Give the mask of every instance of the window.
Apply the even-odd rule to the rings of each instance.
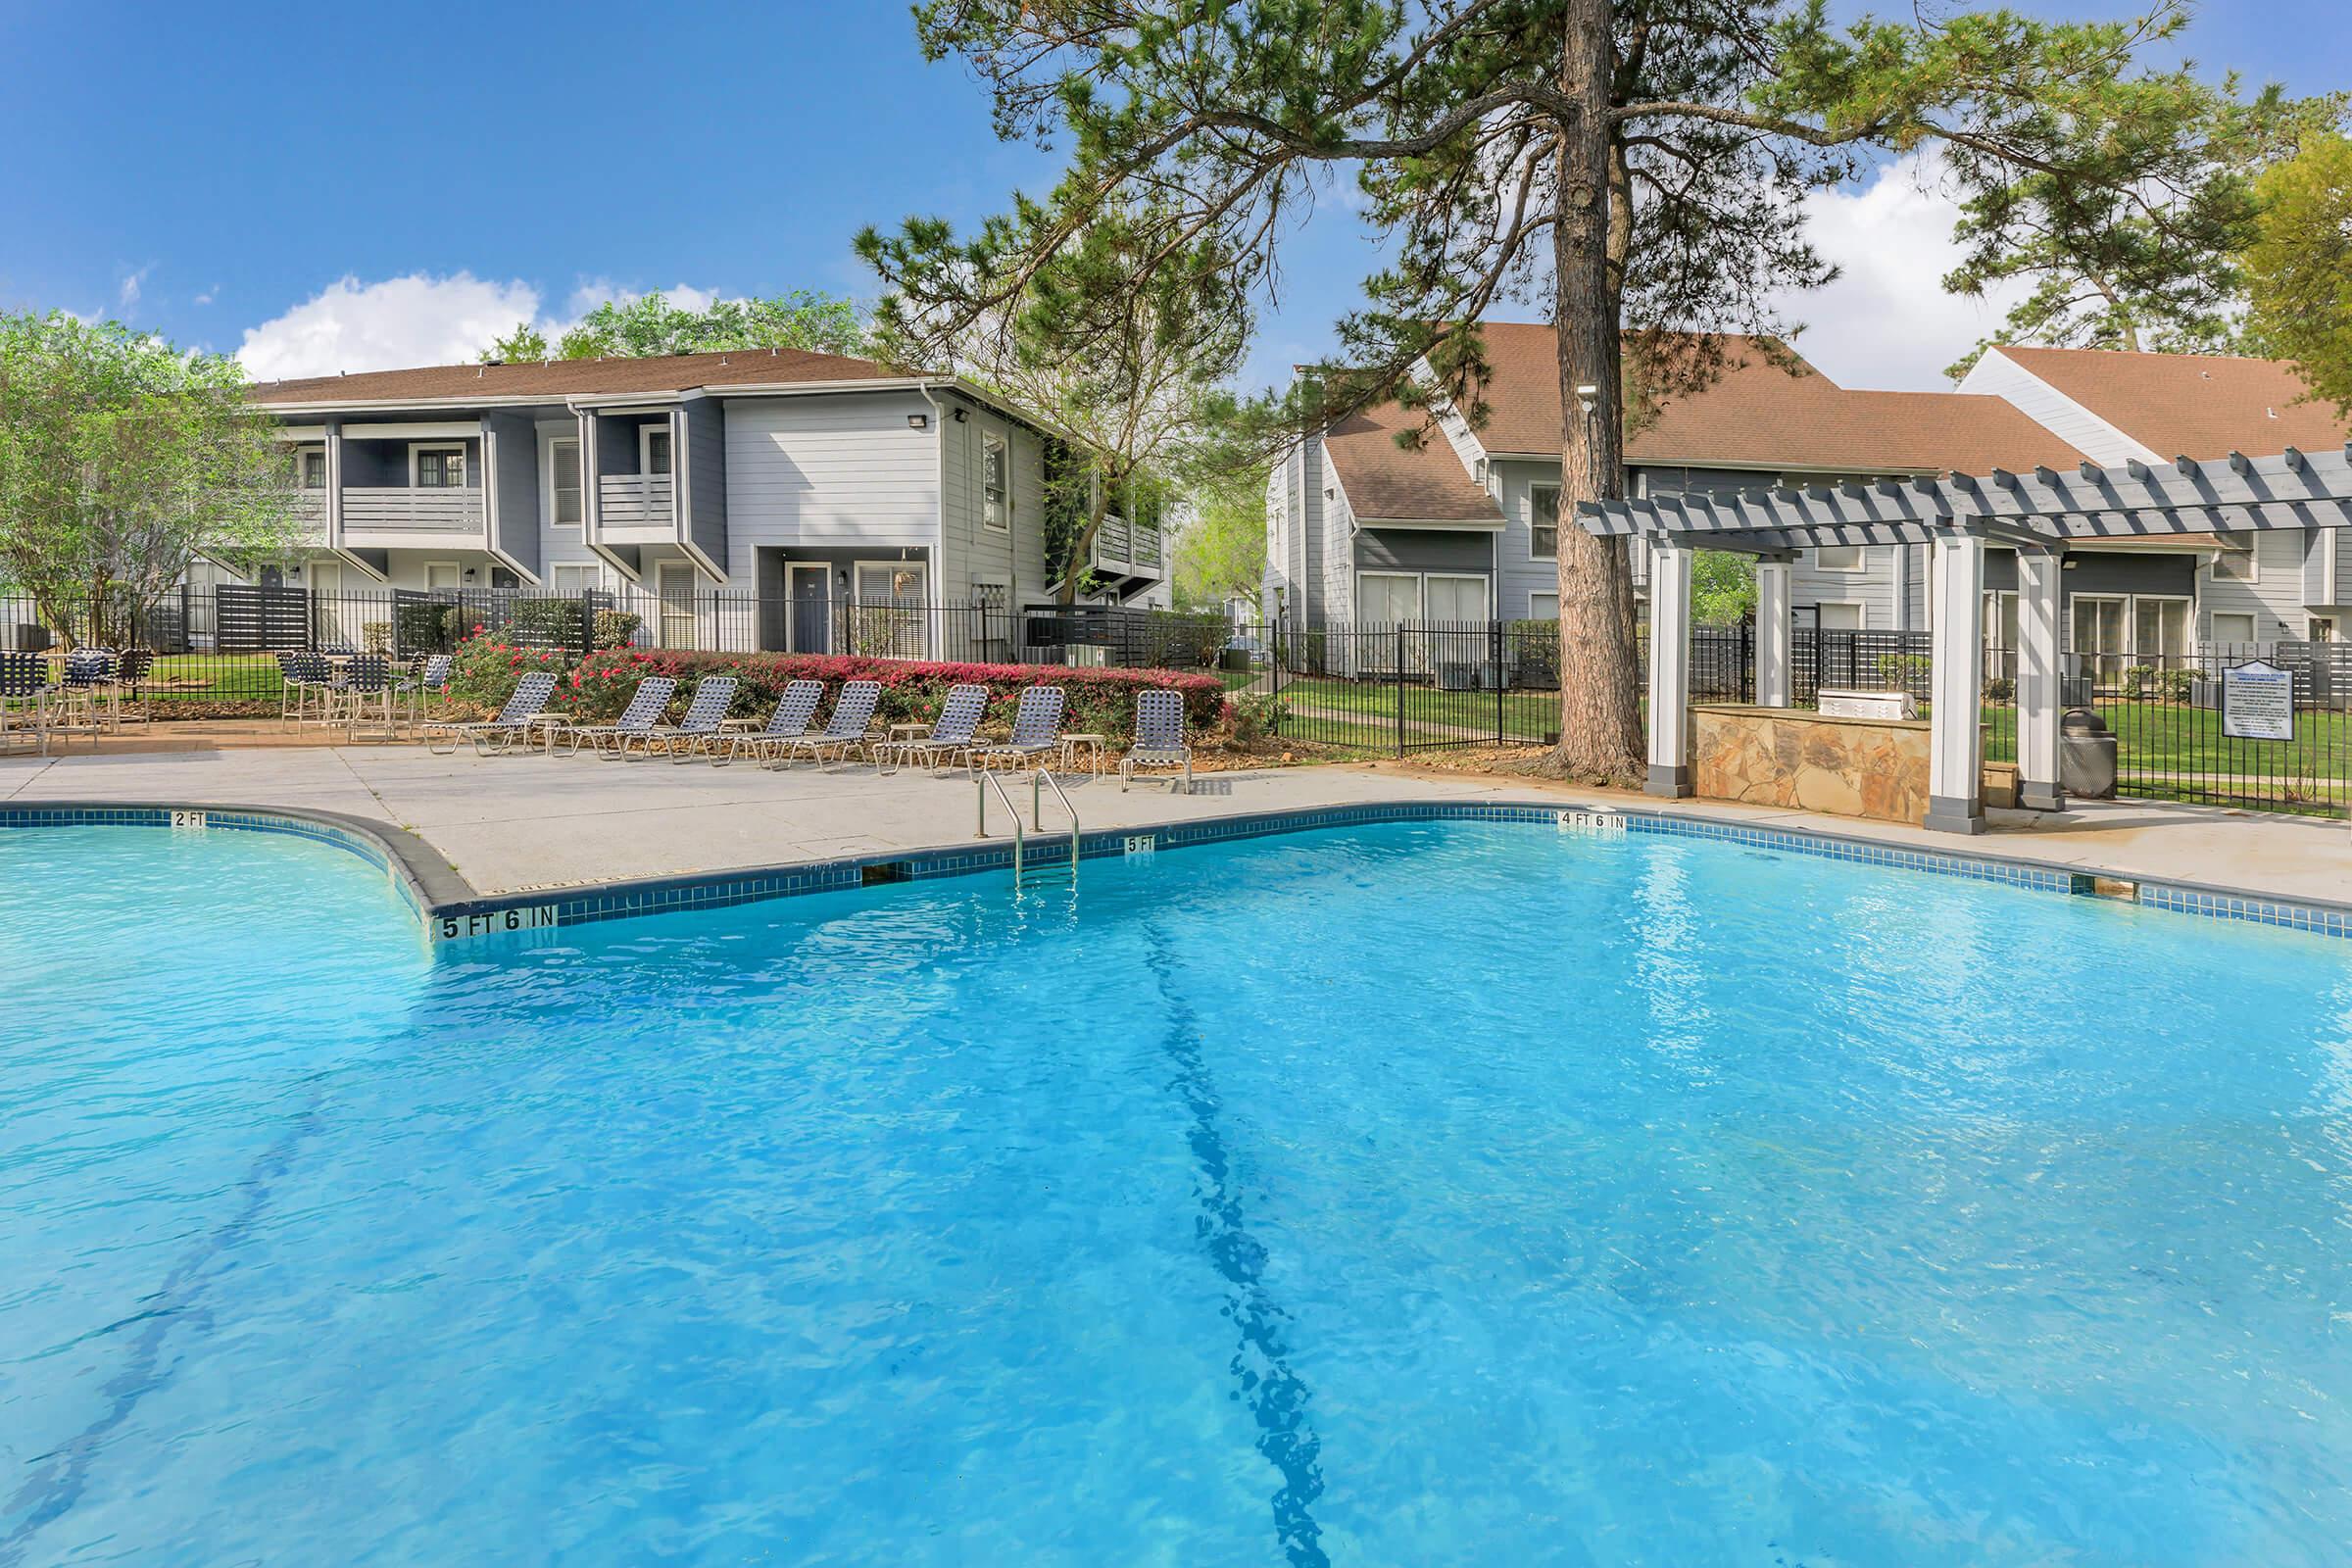
[[[1986,679],[2015,679],[2019,673],[2020,627],[2018,595],[2015,591],[1989,590],[1984,596],[1984,671]]]
[[[1365,626],[1393,625],[1420,620],[1420,578],[1415,575],[1365,572],[1358,575],[1358,621]]]
[[[1856,631],[1865,629],[1865,607],[1858,603],[1825,602],[1818,606],[1820,630],[1829,631]]]
[[[1530,486],[1529,501],[1531,556],[1536,559],[1556,559],[1558,546],[1558,510],[1560,486],[1548,484],[1539,484]]]
[[[461,567],[455,563],[428,563],[424,568],[426,590],[454,590],[460,587],[462,578]]]
[[[1425,577],[1424,594],[1428,620],[1433,623],[1455,625],[1488,620],[1485,576],[1432,575]]]
[[[2217,612],[2211,616],[2212,641],[2221,644],[2251,644],[2256,641],[2255,618],[2252,613]]]
[[[2313,615],[2307,617],[2307,639],[2316,643],[2332,643],[2335,639],[2335,617]]]
[[[672,447],[671,432],[667,421],[649,423],[641,427],[641,472],[647,475],[666,475],[672,472]]]
[[[2070,600],[2071,647],[2094,680],[2102,684],[2114,683],[2131,661],[2127,639],[2129,599],[2122,597],[2077,595]]]
[[[1557,621],[1559,615],[1559,594],[1555,591],[1535,591],[1530,594],[1530,619]]]
[[[2135,597],[2133,601],[2134,630],[2133,656],[2138,663],[2174,665],[2190,652],[2190,603],[2186,598]]]
[[[465,449],[461,446],[412,448],[413,485],[418,488],[457,488],[466,485]]]
[[[2254,548],[2249,544],[2245,546],[2226,545],[2213,562],[2211,575],[2217,580],[2255,582],[2259,580],[2259,565]]]
[[[550,444],[550,487],[553,526],[575,527],[581,525],[584,515],[580,442],[576,439],[559,439]]]
[[[323,490],[327,487],[326,474],[326,455],[324,447],[304,447],[299,453],[297,465],[298,485],[304,490]]]
[[[981,477],[984,524],[992,529],[1006,530],[1009,525],[1009,510],[1007,492],[1008,456],[1006,442],[1002,436],[987,434],[982,437]]]
[[[1865,568],[1864,547],[1858,546],[1818,547],[1815,552],[1815,564],[1818,569],[1825,571],[1861,571]]]
[[[578,595],[597,590],[601,588],[601,568],[593,564],[564,564],[550,567],[550,585],[554,592],[565,595]]]

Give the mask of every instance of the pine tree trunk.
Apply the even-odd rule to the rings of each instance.
[[[1557,163],[1561,215],[1554,230],[1555,318],[1564,425],[1557,555],[1561,649],[1559,765],[1571,777],[1632,786],[1641,783],[1645,749],[1641,719],[1632,589],[1625,541],[1589,535],[1577,522],[1577,502],[1624,497],[1618,295],[1609,271],[1611,129],[1607,118],[1611,77],[1610,0],[1567,0],[1561,90],[1580,108],[1562,122]]]

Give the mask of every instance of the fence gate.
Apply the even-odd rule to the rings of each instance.
[[[216,589],[214,633],[217,647],[223,652],[254,653],[310,648],[313,641],[310,594],[299,588],[221,584]]]

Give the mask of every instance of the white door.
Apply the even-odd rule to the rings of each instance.
[[[342,565],[333,562],[313,562],[308,569],[316,615],[318,641],[326,648],[350,647],[356,650],[360,647],[359,617],[346,613]]]
[[[1420,578],[1414,575],[1374,573],[1361,573],[1358,579],[1358,620],[1363,625],[1391,625],[1421,621]]]
[[[665,649],[690,650],[697,646],[693,596],[696,577],[695,568],[688,563],[664,562],[657,566],[657,594],[661,608],[660,646]]]
[[[1483,622],[1488,619],[1486,601],[1486,579],[1479,576],[1452,576],[1432,574],[1425,579],[1427,618],[1433,624]]]

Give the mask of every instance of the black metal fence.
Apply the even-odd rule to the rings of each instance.
[[[2284,642],[2261,645],[2216,645],[2191,655],[2111,662],[2102,667],[2079,659],[2067,682],[2067,704],[2092,708],[2117,739],[2118,792],[2127,796],[2295,812],[2341,814],[2352,806],[2352,644]],[[2223,693],[2228,670],[2258,662],[2288,672],[2292,683],[2285,737],[2275,739],[2226,733]]]
[[[1231,633],[1223,662],[1231,695],[1246,709],[1246,721],[1283,739],[1352,752],[1400,756],[1423,749],[1479,745],[1547,744],[1557,738],[1560,643],[1554,622],[1457,621],[1336,625],[1304,629],[1280,624],[1243,627]]]

